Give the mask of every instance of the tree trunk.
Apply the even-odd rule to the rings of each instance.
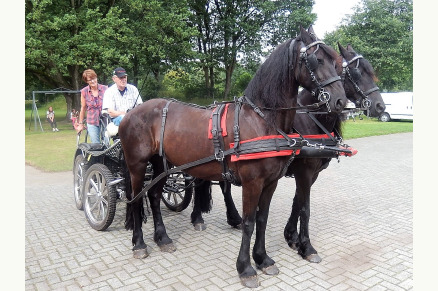
[[[232,76],[234,69],[236,61],[234,60],[227,66],[226,67],[226,72],[225,89],[224,96],[225,100],[227,99],[229,94],[231,90],[231,84]]]

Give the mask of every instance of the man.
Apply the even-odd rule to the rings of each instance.
[[[143,102],[139,93],[138,89],[133,85],[127,83],[127,74],[125,68],[118,67],[113,71],[113,75],[112,79],[115,84],[111,86],[105,91],[103,99],[102,108],[103,113],[107,112],[112,119],[114,125],[118,126],[126,113],[131,109]]]

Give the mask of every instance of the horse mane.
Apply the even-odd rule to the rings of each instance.
[[[293,68],[290,68],[291,58],[289,51],[289,46],[292,40],[288,40],[278,46],[258,69],[255,75],[249,83],[243,94],[258,105],[274,109],[281,107],[286,107],[285,100],[289,98],[293,94],[291,80],[291,72]],[[295,86],[295,90],[297,90],[297,86]]]
[[[374,82],[378,82],[378,79],[373,68],[367,59],[363,58],[359,60],[360,61],[362,65],[364,70],[368,75],[372,76],[372,78]]]

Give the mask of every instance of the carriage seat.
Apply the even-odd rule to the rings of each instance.
[[[82,148],[87,151],[100,151],[105,149],[105,145],[101,143],[82,143],[78,146],[81,148]]]

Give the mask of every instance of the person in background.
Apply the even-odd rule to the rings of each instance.
[[[107,91],[105,92],[102,107],[104,113],[108,113],[111,118],[114,125],[118,126],[124,116],[127,112],[143,102],[138,90],[135,86],[127,83],[127,74],[125,68],[118,67],[113,71],[113,75],[112,79],[115,84],[109,87]]]
[[[78,117],[78,111],[77,113],[76,109],[73,108],[70,114],[70,120],[72,121],[72,125],[74,129],[75,128],[75,124]]]
[[[86,115],[87,130],[91,140],[91,143],[101,143],[100,134],[100,128],[99,119],[102,108],[103,97],[108,87],[104,85],[98,83],[97,75],[94,70],[88,69],[83,72],[82,77],[83,81],[87,83],[88,85],[81,89],[81,108],[77,124],[76,129],[77,133],[80,133],[84,128],[83,122]]]
[[[53,132],[57,132],[60,130],[58,130],[55,118],[55,113],[52,107],[53,106],[50,106],[47,111],[46,116],[47,120],[51,126]]]

